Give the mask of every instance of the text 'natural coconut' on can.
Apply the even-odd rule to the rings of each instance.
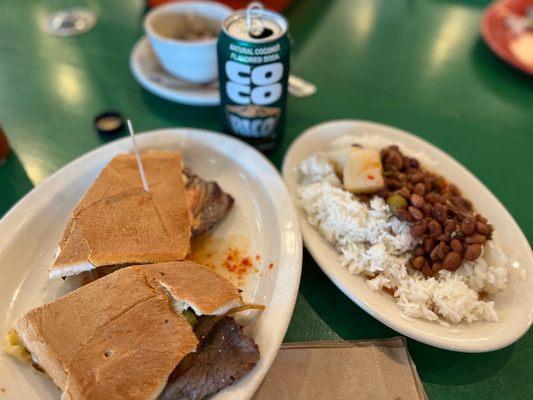
[[[250,143],[261,150],[273,148],[281,137],[285,122],[288,77],[289,73],[290,42],[287,35],[288,24],[284,17],[277,13],[263,9],[257,10],[250,17],[250,9],[236,12],[225,20],[218,42],[218,56],[221,102],[221,112],[224,130]]]

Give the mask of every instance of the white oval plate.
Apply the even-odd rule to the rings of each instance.
[[[198,106],[207,106],[218,105],[220,102],[220,96],[217,82],[207,85],[199,85],[186,82],[179,79],[171,75],[162,68],[157,58],[152,49],[148,37],[144,36],[135,44],[130,55],[130,68],[136,80],[147,90],[157,96],[173,102]]]
[[[224,237],[235,234],[250,239],[250,254],[262,254],[262,261],[258,266],[260,273],[253,275],[242,289],[245,300],[267,305],[265,311],[244,318],[246,332],[254,338],[261,351],[260,361],[248,375],[215,396],[216,400],[229,399],[249,399],[261,382],[274,359],[281,344],[291,317],[298,289],[301,270],[301,239],[296,212],[281,178],[275,168],[261,153],[244,143],[225,135],[196,129],[164,129],[137,135],[139,148],[181,149],[187,166],[204,178],[216,181],[236,199],[234,209],[215,230],[214,237]],[[14,320],[30,309],[56,298],[67,290],[68,285],[60,279],[48,280],[46,268],[53,259],[55,250],[70,214],[98,173],[116,154],[131,151],[131,139],[125,138],[103,146],[75,160],[47,179],[22,199],[0,222],[0,338],[9,329]],[[24,366],[2,353],[0,357],[0,387],[6,389],[1,397],[7,399],[59,399],[61,393],[50,380],[29,366]],[[267,268],[271,262],[275,268]]]
[[[404,145],[410,149],[422,153],[437,164],[433,167],[460,187],[467,198],[471,199],[478,210],[491,221],[499,235],[504,249],[510,258],[518,261],[527,273],[526,281],[513,274],[506,290],[496,296],[496,309],[500,318],[499,323],[485,322],[453,324],[450,329],[432,322],[416,319],[410,321],[405,319],[391,296],[382,292],[374,292],[367,285],[363,277],[351,275],[346,268],[340,266],[340,257],[331,245],[307,222],[304,212],[299,208],[300,225],[305,245],[325,274],[353,301],[371,315],[393,329],[420,342],[446,349],[465,352],[483,352],[502,348],[518,340],[531,326],[533,318],[533,257],[531,249],[526,238],[510,214],[488,189],[464,167],[447,154],[422,139],[393,127],[370,122],[350,120],[342,120],[319,124],[305,131],[291,146],[285,157],[283,167],[283,176],[295,203],[296,197],[297,168],[301,161],[316,152],[327,148],[331,141],[341,136],[352,135],[356,138],[364,134],[377,135]],[[461,333],[454,333],[451,328],[458,329]]]

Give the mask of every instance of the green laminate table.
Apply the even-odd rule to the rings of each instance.
[[[479,25],[486,1],[464,0],[297,0],[287,12],[294,42],[292,71],[318,84],[318,94],[306,99],[289,98],[286,134],[282,145],[269,156],[278,167],[288,146],[300,132],[312,125],[329,119],[346,118],[368,119],[396,126],[425,138],[451,154],[478,176],[510,210],[530,240],[533,236],[533,79],[507,66],[491,53],[480,38]],[[0,121],[9,137],[14,152],[6,164],[0,168],[0,216],[33,187],[66,163],[103,143],[93,130],[92,119],[99,112],[113,108],[134,117],[137,131],[164,127],[187,126],[218,130],[220,126],[216,108],[197,108],[174,104],[160,99],[141,89],[131,76],[128,65],[129,50],[142,34],[141,21],[145,6],[141,0],[85,1],[56,1],[2,0],[0,7]],[[529,333],[515,344],[498,351],[482,354],[452,353],[411,341],[408,345],[430,399],[524,399],[533,397],[533,333]],[[390,337],[397,334],[359,309],[329,281],[309,255],[305,253],[300,293],[285,341],[376,338]],[[83,36],[61,39],[45,35],[38,27],[42,20],[54,7],[71,3],[87,5],[98,11],[100,19],[95,29]]]

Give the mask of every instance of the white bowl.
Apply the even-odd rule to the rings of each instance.
[[[181,1],[163,5],[155,8],[148,13],[144,20],[144,28],[153,49],[165,70],[174,76],[192,83],[202,84],[214,81],[218,76],[217,53],[216,47],[217,37],[192,41],[173,38],[170,33],[176,28],[177,21],[182,15],[192,14],[220,21],[220,23],[233,12],[231,8],[219,3],[208,1]]]

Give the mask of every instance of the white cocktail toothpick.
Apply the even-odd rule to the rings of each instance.
[[[132,141],[135,154],[141,179],[145,191],[149,193],[149,189],[141,159],[138,149],[132,124],[130,120],[128,118],[127,123],[128,127]]]

